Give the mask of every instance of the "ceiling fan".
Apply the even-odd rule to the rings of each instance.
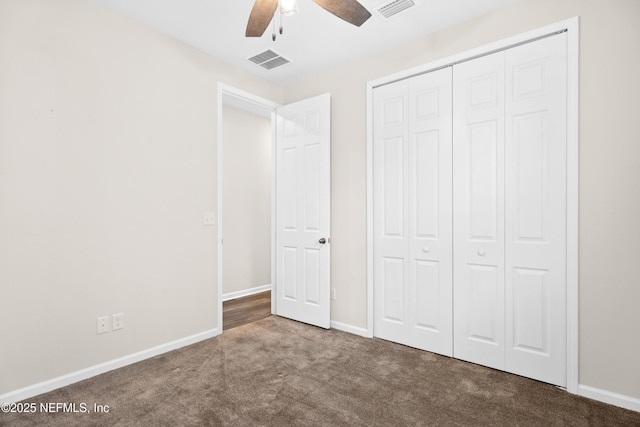
[[[265,31],[279,7],[281,16],[295,13],[298,9],[295,1],[279,0],[256,0],[250,14],[246,30],[245,37],[261,37]],[[371,13],[356,0],[312,0],[317,4],[329,12],[347,22],[359,27],[371,17]],[[282,34],[282,25],[280,25],[280,34]],[[275,41],[275,30],[272,37]]]

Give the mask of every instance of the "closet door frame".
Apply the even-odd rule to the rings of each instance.
[[[579,52],[579,18],[575,17],[550,25],[494,42],[489,44],[368,82],[367,87],[367,296],[367,337],[373,337],[374,312],[373,229],[373,90],[377,87],[414,76],[426,73],[523,44],[561,32],[567,32],[567,207],[567,270],[566,274],[567,294],[567,364],[567,391],[573,394],[578,394],[579,377],[579,315],[578,311],[579,275],[579,249],[578,245],[579,237]]]

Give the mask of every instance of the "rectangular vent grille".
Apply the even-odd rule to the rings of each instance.
[[[248,60],[259,66],[268,70],[271,70],[286,64],[290,62],[289,60],[283,57],[279,54],[271,50],[267,50],[252,57],[248,58]]]
[[[388,19],[416,5],[416,3],[412,0],[395,0],[378,8],[377,11],[384,19]]]

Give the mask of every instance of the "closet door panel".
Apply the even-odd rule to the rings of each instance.
[[[452,168],[451,69],[447,68],[411,78],[409,84],[409,178],[408,184],[409,255],[411,261],[410,278],[410,295],[414,320],[413,345],[434,352],[452,356],[452,220],[451,216]]]
[[[506,177],[506,225],[506,339],[507,343],[506,369],[511,372],[562,386],[566,384],[566,152],[566,34],[561,34],[508,50],[505,55],[506,81],[506,130],[508,143],[505,151]]]
[[[374,300],[375,307],[374,330],[376,335],[385,338],[393,335],[397,329],[401,329],[411,320],[407,318],[408,302],[407,286],[409,268],[407,240],[408,225],[407,220],[407,167],[408,133],[408,84],[405,80],[376,89],[374,93],[374,145],[373,149],[374,171]]]
[[[452,355],[451,166],[451,69],[445,69],[381,87],[374,90],[374,326],[374,336],[426,350],[448,355]]]
[[[504,370],[504,303],[504,110],[504,53],[500,52],[454,66],[453,112],[453,190],[454,294],[454,357]]]

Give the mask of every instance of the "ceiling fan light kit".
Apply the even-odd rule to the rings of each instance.
[[[275,13],[279,10],[281,17],[292,15],[298,11],[297,0],[256,0],[250,14],[245,33],[246,37],[261,37],[274,17]],[[371,17],[371,13],[356,0],[312,0],[318,5],[327,11],[336,16],[351,24],[359,27]],[[276,34],[274,30],[272,37],[275,42]],[[282,34],[282,24],[280,24],[280,34]]]
[[[290,16],[296,13],[299,9],[298,10],[297,0],[279,0],[279,7],[281,16]]]

